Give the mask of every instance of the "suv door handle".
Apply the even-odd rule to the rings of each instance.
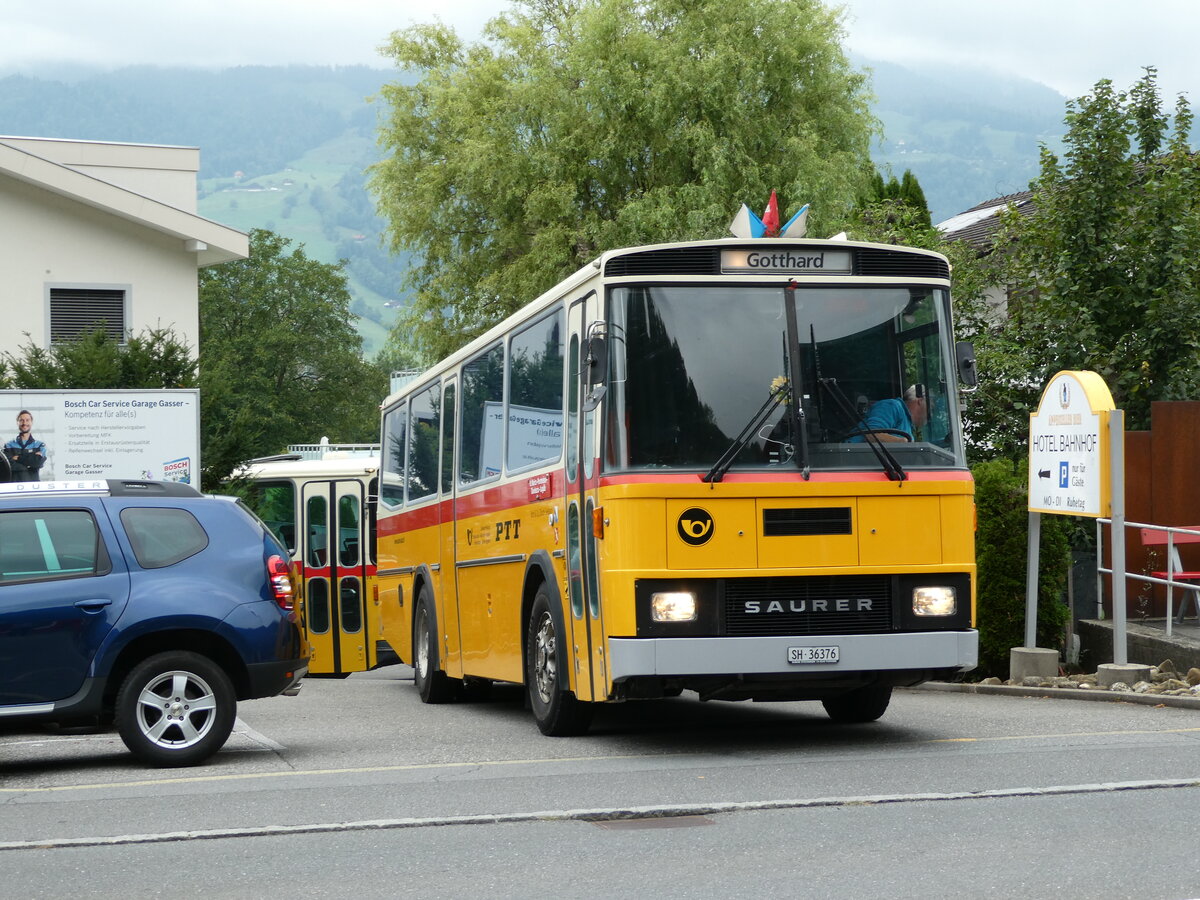
[[[96,598],[77,601],[74,606],[88,613],[95,613],[99,612],[105,607],[112,604],[112,600],[108,598]]]

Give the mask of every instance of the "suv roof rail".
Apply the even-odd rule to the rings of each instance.
[[[76,479],[48,481],[0,483],[0,496],[20,496],[74,493],[105,494],[116,497],[145,496],[196,497],[202,494],[193,486],[184,482],[125,479]]]
[[[201,496],[200,492],[190,484],[182,482],[115,479],[108,479],[109,494],[116,497],[141,495],[179,496]]]

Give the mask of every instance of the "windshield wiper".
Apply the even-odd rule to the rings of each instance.
[[[780,402],[778,398],[790,388],[788,382],[784,379],[778,386],[772,389],[767,399],[751,418],[727,449],[702,478],[704,482],[720,482],[737,456],[743,450],[769,417],[775,405]]]
[[[861,433],[865,441],[871,448],[890,481],[904,481],[908,479],[907,473],[887,448],[882,440],[872,431],[864,429]],[[818,378],[819,386],[825,388],[834,399],[843,413],[849,421],[861,421],[861,417],[854,408],[834,378]]]

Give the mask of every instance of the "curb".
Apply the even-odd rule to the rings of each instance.
[[[1146,705],[1200,710],[1200,696],[1189,697],[1173,695],[1147,694],[1128,692],[1116,692],[1100,689],[1081,689],[1046,687],[1030,687],[1010,685],[987,685],[971,683],[927,682],[917,686],[913,690],[997,695],[1028,698],[1044,698],[1132,703]]]

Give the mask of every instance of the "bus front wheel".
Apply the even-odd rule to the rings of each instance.
[[[432,609],[432,599],[427,588],[423,587],[419,596],[413,622],[413,664],[415,684],[422,702],[429,704],[445,703],[454,699],[455,692],[452,684],[445,672],[440,670],[437,655],[437,641]]]
[[[526,684],[532,710],[539,730],[547,736],[570,736],[584,733],[589,728],[593,710],[592,704],[581,701],[568,689],[566,681],[566,655],[563,651],[564,637],[553,613],[551,592],[544,583],[537,589],[528,624],[526,654]]]
[[[868,685],[838,696],[824,699],[822,703],[831,720],[842,723],[862,723],[875,721],[881,717],[889,706],[892,690],[891,685]]]

